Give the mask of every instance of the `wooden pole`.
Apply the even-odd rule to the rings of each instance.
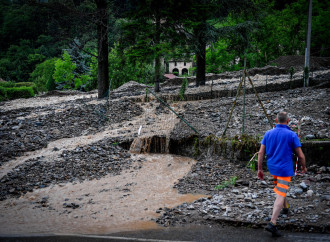
[[[258,101],[262,108],[264,112],[266,117],[267,117],[269,124],[272,130],[272,127],[273,129],[272,123],[264,107],[258,94],[253,84],[253,83],[248,74],[247,75],[247,76],[252,87],[258,100]]]
[[[222,135],[222,137],[225,136],[226,132],[228,128],[229,123],[231,119],[232,114],[234,107],[235,107],[238,96],[241,89],[242,84],[243,80],[244,79],[241,79],[239,85],[235,99],[231,109],[227,123],[224,131]]]
[[[245,100],[246,84],[246,73],[245,75],[246,71],[246,57],[244,57],[244,70],[243,77],[244,81],[243,92],[243,111],[242,120],[243,118],[242,123],[242,135],[244,134],[245,126]]]

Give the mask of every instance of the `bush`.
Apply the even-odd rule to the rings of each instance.
[[[0,87],[10,88],[15,87],[15,83],[13,82],[0,82]]]
[[[32,82],[17,82],[19,83],[15,83],[15,87],[20,87],[24,86],[27,87],[32,86],[35,84]]]
[[[36,87],[35,83],[31,82],[17,82],[19,83],[15,83],[15,87],[32,87],[35,94],[39,93],[38,92],[37,85]]]
[[[50,78],[46,83],[46,87],[47,91],[51,91],[56,89],[56,84],[54,79],[52,78]]]
[[[76,77],[74,81],[75,83],[75,89],[82,90],[82,91],[86,91],[86,86],[90,81],[92,78],[90,76],[86,75],[80,75],[77,79]]]
[[[8,88],[23,87],[30,87],[32,88],[34,93],[38,93],[38,91],[36,85],[32,82],[17,82],[19,83],[11,82],[0,82],[0,87]]]
[[[29,98],[34,96],[35,94],[32,87],[15,87],[11,88],[4,88],[6,93],[6,98],[10,100],[21,98]]]
[[[53,58],[54,59],[49,59],[36,66],[35,70],[32,72],[30,76],[31,76],[30,80],[32,80],[35,84],[38,90],[42,92],[47,91],[55,90],[56,87],[55,82],[53,76],[55,69],[55,63],[57,59]]]
[[[146,83],[148,79],[153,83],[154,77],[154,68],[152,63],[148,63],[138,60],[130,59],[129,53],[126,51],[121,51],[117,44],[109,51],[109,79],[113,81],[111,81],[112,86],[111,89],[117,88],[127,82],[131,81],[135,81],[141,83]],[[92,70],[94,74],[93,67],[92,69]]]
[[[55,62],[55,71],[53,75],[53,77],[55,81],[55,83],[59,84],[58,86],[64,89],[70,89],[74,87],[75,86],[74,79],[75,76],[74,71],[76,68],[76,64],[72,62],[70,55],[65,51],[63,54],[63,59],[57,59]]]
[[[6,88],[5,88],[1,86],[0,87],[0,101],[3,101],[7,99],[7,97]]]

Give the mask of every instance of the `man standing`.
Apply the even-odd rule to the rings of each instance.
[[[293,164],[292,159],[293,151],[296,153],[301,164],[301,172],[307,173],[305,157],[301,148],[301,144],[297,135],[287,126],[290,120],[286,112],[279,112],[277,115],[275,128],[266,132],[264,137],[261,142],[261,146],[258,155],[258,178],[262,180],[264,179],[264,175],[262,165],[265,153],[267,156],[267,165],[269,172],[273,175],[275,184],[274,191],[277,194],[273,209],[272,217],[270,223],[264,228],[268,231],[271,232],[273,236],[277,237],[281,236],[276,226],[276,221],[283,207],[283,212],[288,212],[289,205],[286,198],[286,194],[289,188],[289,184],[291,180],[291,176],[294,176]]]

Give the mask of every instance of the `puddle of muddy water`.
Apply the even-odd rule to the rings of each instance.
[[[165,207],[174,207],[185,202],[191,202],[207,195],[179,194],[173,187],[174,183],[188,172],[196,161],[185,157],[155,154],[156,155],[132,155],[136,160],[145,159],[140,169],[130,169],[117,176],[107,176],[98,180],[86,181],[82,183],[74,184],[69,183],[52,186],[29,193],[18,199],[10,199],[0,202],[0,234],[41,233],[104,234],[125,231],[130,231],[160,228],[151,220],[159,217],[155,210]],[[42,203],[43,198],[46,202]]]

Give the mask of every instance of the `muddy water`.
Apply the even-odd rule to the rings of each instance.
[[[83,234],[103,234],[115,232],[157,228],[158,226],[150,220],[158,217],[156,210],[162,207],[173,207],[185,202],[191,202],[206,195],[196,194],[180,195],[173,187],[174,182],[189,172],[195,160],[183,157],[170,155],[133,155],[133,157],[147,159],[141,165],[141,169],[131,169],[117,176],[107,176],[101,179],[75,184],[61,184],[37,190],[18,199],[11,199],[0,202],[0,234],[36,233]],[[75,209],[64,207],[64,203],[70,204],[74,203],[80,206]],[[39,202],[48,195],[48,201],[44,208]]]

